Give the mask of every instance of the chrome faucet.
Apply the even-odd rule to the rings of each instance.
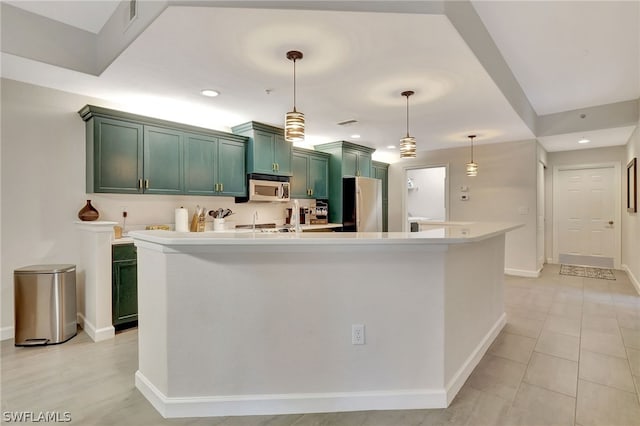
[[[258,212],[256,209],[253,214],[252,229],[255,234],[255,230],[256,222],[258,218]]]
[[[294,228],[296,233],[297,233],[301,232],[300,227],[300,212],[299,203],[297,199],[294,199],[293,203],[292,222],[295,218]]]

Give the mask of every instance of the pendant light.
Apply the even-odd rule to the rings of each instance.
[[[400,140],[400,158],[416,158],[416,141],[414,137],[410,136],[409,131],[409,96],[413,95],[415,91],[405,91],[400,94],[406,97],[407,101],[407,111],[406,115],[407,123],[407,132],[405,137]]]
[[[296,103],[296,77],[295,66],[296,60],[299,60],[303,58],[302,52],[293,50],[286,53],[286,57],[293,62],[293,111],[286,113],[285,122],[285,140],[291,142],[300,142],[304,141],[304,134],[305,122],[304,113],[296,111],[295,101]]]
[[[471,162],[467,163],[466,166],[466,175],[469,176],[474,177],[472,176],[477,176],[478,172],[478,164],[473,161],[473,139],[477,136],[475,135],[470,135],[468,136],[471,141]]]

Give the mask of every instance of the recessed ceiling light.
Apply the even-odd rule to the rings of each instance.
[[[354,134],[350,136],[352,137],[350,138],[358,139],[362,136],[358,134]]]
[[[215,97],[219,95],[220,94],[218,91],[211,89],[205,89],[201,91],[201,94],[208,97]]]
[[[585,144],[590,142],[590,140],[585,138],[582,139],[577,142],[580,144]]]
[[[394,145],[389,145],[388,144],[387,149],[394,149],[397,147]]]

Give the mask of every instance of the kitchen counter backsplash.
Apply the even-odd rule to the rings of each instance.
[[[100,213],[100,220],[117,222],[124,227],[123,233],[133,230],[142,230],[149,225],[168,225],[174,230],[175,208],[184,207],[189,211],[189,223],[198,205],[205,208],[205,231],[213,230],[213,217],[208,215],[209,210],[223,209],[227,208],[232,210],[233,214],[225,218],[225,229],[233,229],[235,225],[252,224],[255,211],[258,215],[256,223],[275,223],[280,226],[285,223],[286,209],[293,207],[293,201],[276,203],[264,202],[242,203],[236,204],[233,197],[173,196],[162,195],[114,194],[103,194],[93,193],[87,195],[87,199],[91,199],[94,206]],[[314,200],[303,199],[298,200],[300,207],[310,207]],[[123,218],[123,211],[127,211],[127,218]]]

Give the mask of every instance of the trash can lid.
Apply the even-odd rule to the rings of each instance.
[[[69,272],[75,269],[76,265],[72,264],[42,264],[38,265],[34,265],[26,266],[16,269],[14,273],[28,274],[29,273],[54,273]]]

